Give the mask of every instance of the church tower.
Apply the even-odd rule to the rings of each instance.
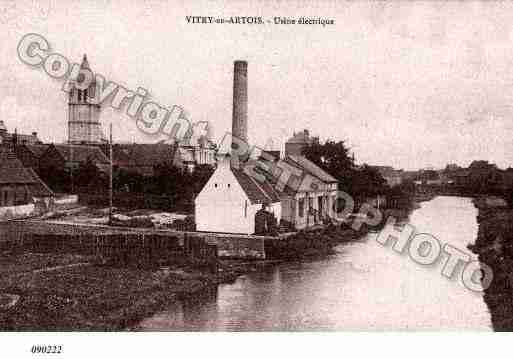
[[[100,106],[97,100],[97,85],[94,79],[94,73],[90,72],[93,74],[93,79],[90,85],[87,89],[78,89],[73,83],[69,91],[68,108],[68,142],[72,144],[99,144],[106,141],[103,134],[99,117],[100,115]],[[80,66],[81,70],[87,70],[91,71],[87,60],[87,56],[84,54],[82,62]],[[83,81],[80,77],[74,81]]]

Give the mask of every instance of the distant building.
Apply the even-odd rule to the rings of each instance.
[[[35,211],[43,211],[47,209],[54,194],[39,177],[33,169],[24,167],[13,152],[9,149],[4,147],[0,147],[0,218],[4,218],[15,217],[19,215],[27,215]],[[27,206],[34,203],[35,207]]]
[[[36,144],[40,144],[42,143],[38,137],[36,132],[32,132],[32,134],[27,134],[17,133],[17,130],[13,133],[9,133],[5,124],[1,119],[0,122],[0,144],[5,147],[13,149],[18,145],[28,144],[32,145]]]
[[[470,170],[466,169],[461,169],[451,172],[450,177],[454,184],[454,185],[462,187],[467,187],[471,186],[472,182],[470,174]]]
[[[98,96],[99,90],[94,78],[87,89],[81,89],[77,88],[77,78],[72,84],[68,96],[68,142],[72,144],[100,144],[106,142],[101,126],[100,119],[100,105],[98,101]],[[81,65],[81,69],[91,70],[86,55],[84,55]]]
[[[404,177],[403,170],[397,170],[390,166],[372,166],[370,167],[378,171],[382,177],[386,180],[388,186],[393,187],[399,185],[403,182]]]
[[[160,143],[152,144],[113,144],[113,166],[131,173],[136,173],[143,176],[153,176],[155,173],[155,166],[162,165],[172,166],[173,164],[174,145]],[[107,144],[101,147],[106,156],[109,156],[109,150]]]
[[[285,144],[285,153],[293,155],[303,155],[303,149],[308,146],[314,143],[319,143],[319,137],[310,137],[309,131],[305,129],[302,132],[294,133],[292,137],[287,140]]]
[[[444,170],[446,172],[456,171],[462,168],[456,164],[452,163],[451,164],[447,164]]]
[[[321,224],[325,221],[336,217],[338,180],[320,168],[312,162],[303,156],[291,154],[287,154],[283,160],[288,165],[296,169],[299,176],[291,176],[287,184],[280,193],[281,203],[281,218],[284,224],[289,224],[292,228],[297,230],[313,226],[317,224]],[[280,174],[274,174],[274,186],[279,175]]]
[[[46,144],[25,144],[21,145],[16,145],[15,150],[16,155],[25,167],[31,168],[38,172],[39,172],[40,159],[43,153],[48,149],[50,145]]]
[[[96,146],[57,144],[51,144],[44,153],[40,155],[39,165],[41,172],[50,173],[54,170],[56,170],[68,172],[70,169],[77,170],[81,164],[82,166],[88,162],[93,163],[100,171],[105,172],[109,171],[110,162],[100,148]]]
[[[205,165],[216,166],[216,159],[215,157],[217,148],[213,142],[203,135],[196,140],[192,139],[186,139],[175,145],[173,159],[173,165],[177,167],[186,169],[191,172],[192,172],[197,165]]]

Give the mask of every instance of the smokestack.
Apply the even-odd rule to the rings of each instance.
[[[233,96],[232,134],[233,136],[247,143],[248,140],[247,135],[247,100],[248,96],[247,91],[247,61],[234,61],[234,73]]]

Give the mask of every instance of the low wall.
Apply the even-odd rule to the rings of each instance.
[[[265,259],[266,257],[264,242],[267,239],[275,239],[277,238],[267,236],[247,235],[204,232],[186,232],[173,230],[111,227],[99,225],[79,225],[68,223],[60,223],[57,221],[38,221],[25,220],[21,221],[16,221],[0,222],[0,240],[16,240],[22,237],[24,233],[71,235],[83,235],[87,234],[101,236],[116,234],[125,234],[129,233],[171,235],[177,237],[181,246],[184,246],[184,237],[203,238],[209,244],[216,245],[218,249],[218,256],[224,258],[261,259]]]
[[[6,219],[19,218],[26,217],[34,213],[35,208],[35,204],[28,204],[26,205],[12,206],[4,207],[0,207],[0,219]]]
[[[240,236],[216,234],[204,234],[205,241],[210,244],[217,246],[219,257],[230,258],[241,258],[264,259],[266,258],[264,241],[264,237],[256,236]]]
[[[65,195],[65,196],[58,198],[55,199],[54,202],[56,205],[73,204],[78,203],[78,195]]]

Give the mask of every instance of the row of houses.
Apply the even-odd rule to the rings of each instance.
[[[215,147],[208,142],[208,147],[188,145],[188,146],[161,144],[134,144],[113,144],[112,149],[113,167],[144,176],[152,176],[156,165],[167,165],[185,169],[192,172],[197,165],[215,165]],[[24,166],[31,168],[40,173],[55,170],[69,171],[71,169],[76,170],[79,166],[89,162],[94,164],[101,172],[107,172],[110,165],[110,149],[108,144],[100,145],[46,144],[26,144],[14,146],[13,150]]]
[[[443,170],[439,172],[439,180],[441,185],[447,185],[447,184],[470,189],[475,191],[488,190],[504,191],[513,188],[513,168],[509,168],[504,170],[497,167],[496,165],[484,160],[475,160],[467,168],[463,168],[456,166],[448,166]]]
[[[484,160],[475,160],[467,167],[461,167],[455,164],[448,164],[444,169],[438,170],[431,168],[423,169],[416,171],[411,171],[397,170],[390,166],[371,166],[375,169],[382,175],[390,187],[396,186],[408,180],[412,181],[418,185],[443,186],[452,186],[460,188],[464,188],[474,191],[488,190],[504,191],[513,187],[513,168],[501,169],[496,165]]]
[[[192,171],[197,165],[211,165],[217,168],[195,200],[196,229],[202,231],[252,234],[256,232],[256,217],[259,212],[271,213],[278,221],[293,229],[300,229],[320,224],[335,217],[338,181],[302,155],[302,148],[318,140],[305,131],[293,135],[287,143],[283,152],[274,153],[275,158],[268,163],[270,168],[279,169],[265,173],[264,180],[258,180],[241,168],[232,165],[232,152],[220,152],[206,136],[170,144],[107,144],[99,128],[98,105],[89,95],[97,92],[92,88],[85,92],[72,86],[69,96],[68,143],[60,144],[44,144],[37,138],[37,134],[27,135],[10,134],[0,126],[1,156],[5,157],[0,164],[0,191],[2,198],[1,206],[30,204],[54,197],[54,193],[39,178],[38,173],[60,173],[76,169],[86,163],[92,163],[102,172],[107,172],[111,164],[109,156],[112,148],[112,163],[114,167],[145,176],[153,176],[156,165],[164,164],[171,165]],[[235,138],[247,139],[247,63],[239,60],[235,64],[234,83],[233,124],[232,133]],[[280,185],[280,166],[288,166],[295,173],[284,185]],[[89,69],[89,63],[84,55],[82,68]],[[89,117],[93,106],[95,116]],[[253,158],[249,161],[264,160]]]

